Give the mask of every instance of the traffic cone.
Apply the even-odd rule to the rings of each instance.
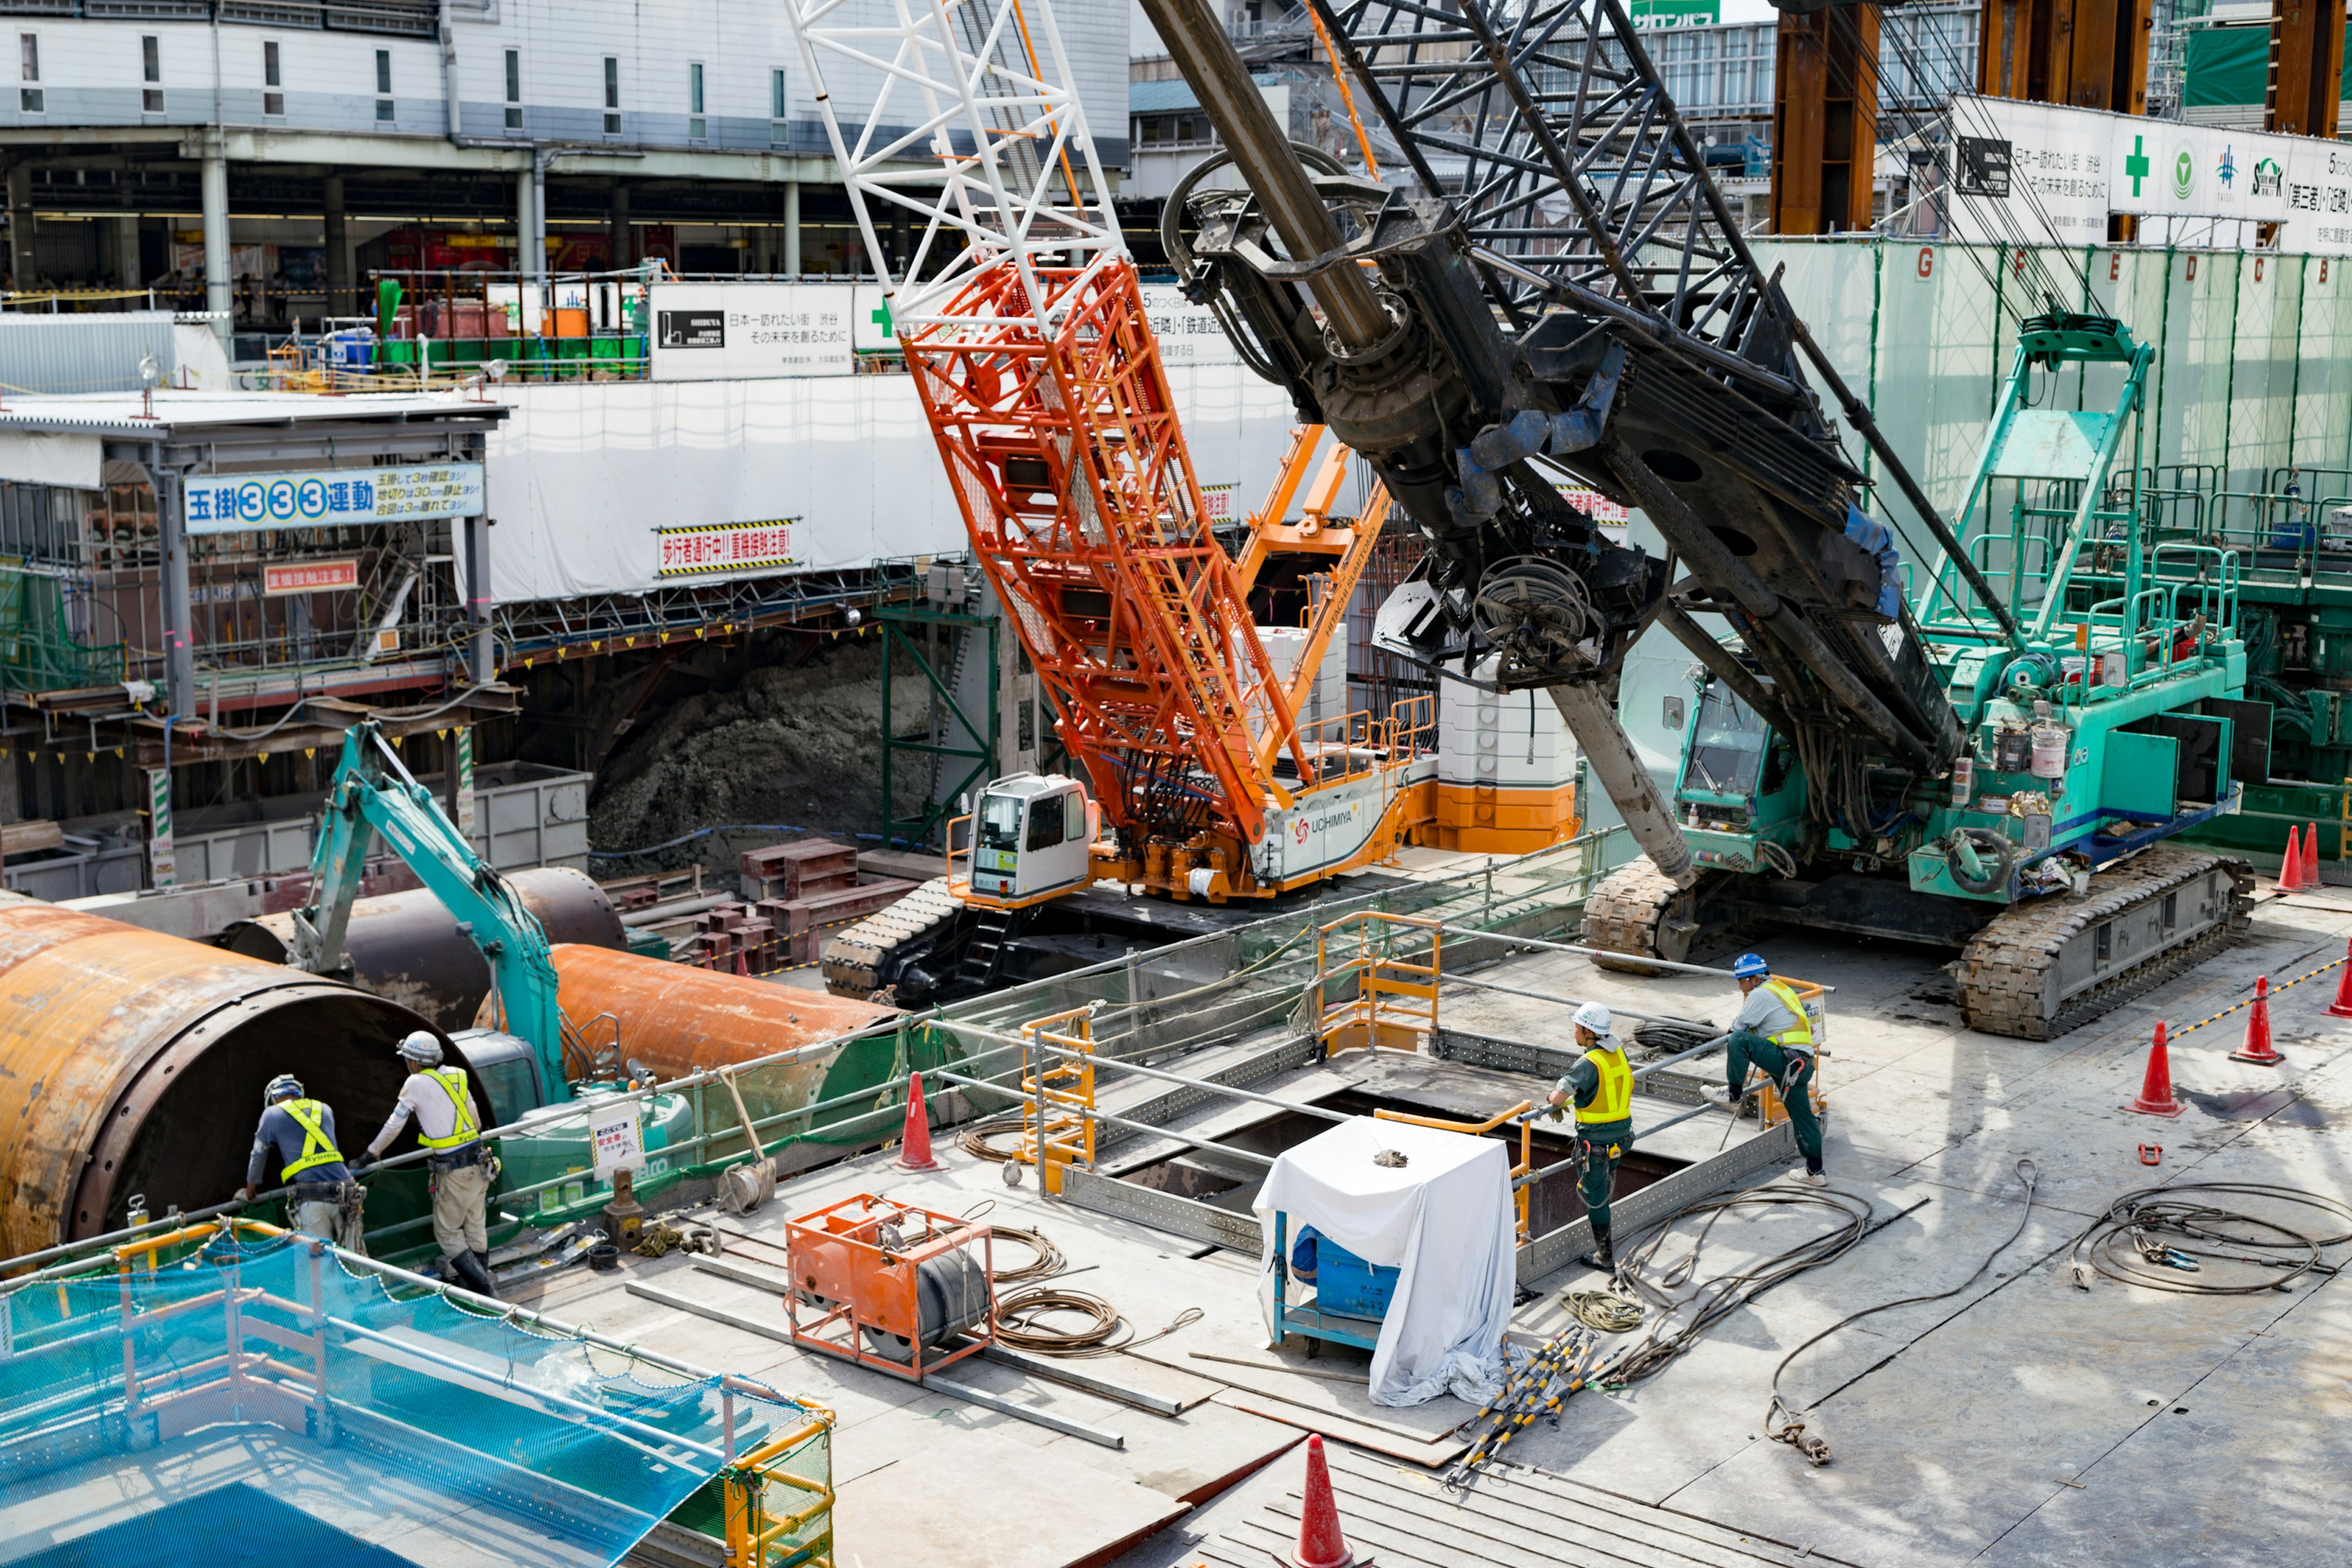
[[[2172,1118],[2179,1117],[2186,1108],[2173,1097],[2169,1069],[2166,1025],[2160,1020],[2157,1025],[2141,1089],[2138,1098],[2126,1109],[2134,1112]]]
[[[2352,941],[2347,941],[2347,952],[2336,1000],[2326,1009],[2329,1016],[2339,1017],[2352,1017]]]
[[[2275,1048],[2273,1043],[2269,1006],[2267,976],[2257,978],[2254,1000],[2251,1008],[2243,1043],[2239,1050],[2231,1053],[2231,1059],[2266,1066],[2283,1063],[2286,1059]]]
[[[1356,1559],[1343,1536],[1320,1435],[1310,1435],[1307,1441],[1306,1472],[1298,1543],[1287,1559],[1293,1568],[1349,1568]]]
[[[933,1156],[920,1075],[917,1072],[909,1074],[908,1094],[900,1154],[891,1163],[903,1171],[929,1172],[945,1169]]]
[[[2324,886],[2319,872],[2316,823],[2306,826],[2302,868],[2302,881],[2305,889],[2316,890]]]
[[[2289,836],[2284,851],[2282,867],[2275,882],[2276,889],[2281,892],[2303,891],[2303,858],[2299,829],[2291,826]]]

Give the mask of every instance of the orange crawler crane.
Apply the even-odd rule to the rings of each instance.
[[[1346,455],[1329,455],[1309,486],[1304,521],[1283,526],[1322,433],[1301,432],[1243,563],[1229,558],[1212,531],[1139,285],[1079,107],[1049,0],[986,0],[903,8],[887,24],[834,0],[796,0],[793,24],[870,257],[887,255],[872,214],[877,205],[922,217],[922,238],[884,289],[979,561],[1014,624],[1084,781],[1022,775],[992,784],[977,803],[966,869],[950,867],[946,892],[963,908],[1015,911],[1104,879],[1214,902],[1276,894],[1387,857],[1432,810],[1435,702],[1422,697],[1384,717],[1334,712],[1303,730],[1297,717],[1387,507],[1380,495],[1353,526],[1330,517]],[[1256,570],[1277,546],[1331,556],[1331,573],[1286,684],[1249,609]],[[833,90],[832,74],[873,96],[855,120]]]

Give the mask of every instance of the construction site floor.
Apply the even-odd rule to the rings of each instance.
[[[1832,1184],[1894,1218],[1850,1252],[1727,1317],[1683,1358],[1625,1392],[1587,1391],[1510,1447],[1510,1464],[1462,1492],[1439,1482],[1467,1445],[1470,1408],[1448,1397],[1406,1411],[1370,1404],[1360,1353],[1333,1348],[1315,1361],[1266,1350],[1255,1300],[1255,1260],[1042,1197],[940,1137],[941,1173],[906,1173],[883,1152],[793,1177],[759,1214],[730,1220],[728,1264],[781,1274],[783,1220],[857,1191],[1045,1230],[1070,1258],[1069,1286],[1108,1298],[1145,1336],[1195,1307],[1201,1320],[1136,1351],[1078,1363],[1084,1372],[1181,1406],[1172,1417],[973,1360],[940,1375],[1124,1440],[1112,1448],[785,1344],[779,1293],[669,1258],[626,1258],[618,1276],[565,1271],[515,1294],[556,1316],[833,1405],[841,1563],[936,1563],[967,1568],[1161,1568],[1259,1563],[1297,1521],[1300,1437],[1311,1427],[1331,1443],[1343,1518],[1380,1565],[1845,1562],[1853,1564],[2342,1563],[2341,1509],[2327,1500],[2352,1468],[2352,1286],[2315,1275],[2285,1292],[2210,1300],[2068,1281],[2067,1247],[2116,1194],[2166,1181],[2238,1180],[2352,1193],[2352,1027],[2325,1016],[2335,973],[2278,994],[2273,1007],[2284,1068],[2234,1064],[2242,1011],[2180,1037],[2172,1062],[2191,1109],[2176,1121],[2127,1114],[2157,1018],[2179,1029],[2241,1002],[2255,974],[2297,975],[2344,953],[2352,898],[2333,890],[2263,903],[2249,940],[2190,974],[2052,1043],[1996,1039],[1962,1027],[1937,952],[1785,933],[1757,944],[1780,972],[1832,984],[1827,1082]],[[1951,1300],[1873,1317],[1805,1353],[1786,1386],[1820,1410],[1835,1458],[1818,1470],[1761,1434],[1773,1369],[1792,1347],[1856,1310],[1964,1280],[2019,1222],[2018,1158],[2038,1163],[2041,1186],[2024,1234],[1973,1287]],[[1609,974],[1571,955],[1526,954],[1478,972],[1478,978],[1654,1012],[1726,1020],[1737,1001],[1727,982]],[[1443,1021],[1451,1028],[1558,1045],[1566,1032],[1560,1005],[1448,986]],[[1707,1237],[1703,1278],[1777,1251],[1820,1221],[1728,1215]],[[1600,1283],[1579,1266],[1549,1277],[1513,1317],[1518,1337],[1544,1337],[1564,1323],[1561,1291]],[[1343,1058],[1256,1084],[1261,1092],[1307,1099],[1349,1080]],[[1727,1135],[1712,1112],[1663,1134],[1654,1152],[1701,1158]],[[1265,1046],[1275,1036],[1223,1044],[1162,1066],[1203,1072]],[[1225,1105],[1182,1122],[1198,1135],[1233,1131],[1268,1108]],[[733,1316],[729,1324],[631,1292],[634,1285]],[[1105,1157],[1106,1169],[1150,1152],[1140,1136]],[[2164,1146],[2157,1169],[2139,1163],[2140,1142]]]
[[[1827,1162],[1834,1188],[1866,1197],[1882,1218],[1928,1199],[1832,1264],[1801,1275],[1724,1321],[1685,1357],[1626,1392],[1579,1394],[1555,1426],[1538,1422],[1508,1449],[1511,1465],[1458,1493],[1379,1454],[1333,1452],[1341,1518],[1381,1566],[1841,1562],[1877,1568],[1940,1565],[2343,1564],[2341,1481],[2352,1469],[2352,1282],[2316,1275],[2281,1293],[2194,1299],[2100,1280],[2087,1292],[2069,1283],[2071,1242],[2117,1194],[2166,1182],[2274,1183],[2352,1197],[2352,1025],[2326,1016],[2340,970],[2278,994],[2272,1012],[2284,1068],[2229,1061],[2244,1037],[2242,1009],[2179,1037],[2176,1032],[2244,1001],[2258,973],[2280,983],[2345,954],[2352,899],[2332,890],[2263,902],[2249,940],[2196,972],[2057,1041],[2034,1045],[1962,1028],[1934,952],[1786,934],[1756,944],[1780,972],[1832,984]],[[1118,1562],[1118,1568],[1256,1564],[1297,1532],[1300,1466],[1276,1465]],[[1762,1434],[1772,1373],[1790,1350],[1855,1310],[1957,1285],[2018,1225],[2021,1155],[2040,1165],[2038,1201],[2023,1235],[1975,1286],[1951,1300],[1874,1316],[1805,1352],[1787,1386],[1819,1410],[1834,1458],[1820,1469]],[[1721,1019],[1732,1010],[1727,988],[1699,977],[1639,980],[1554,954],[1482,972],[1532,989]],[[1446,1003],[1449,1026],[1538,1040],[1561,1024],[1557,1007],[1486,993]],[[2158,1018],[2176,1030],[2172,1072],[2189,1109],[2173,1121],[2130,1114]],[[1774,1250],[1797,1236],[1796,1224],[1733,1218],[1709,1234],[1702,1277]],[[1599,1283],[1579,1268],[1552,1278],[1514,1321],[1537,1333],[1559,1324],[1559,1291]],[[2162,1146],[2159,1166],[2140,1163],[2142,1142]]]

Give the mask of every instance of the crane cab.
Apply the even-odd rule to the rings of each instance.
[[[1076,779],[1024,773],[994,781],[981,793],[971,819],[969,881],[955,878],[950,855],[950,890],[975,902],[1017,908],[1085,887],[1091,882],[1090,848],[1099,823],[1097,809]]]

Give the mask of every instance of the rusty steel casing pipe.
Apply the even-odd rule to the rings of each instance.
[[[469,1027],[490,988],[489,968],[472,938],[460,931],[444,905],[428,889],[355,900],[343,945],[353,964],[350,979],[355,986],[408,1006],[445,1031]],[[622,950],[627,947],[627,932],[606,894],[586,874],[564,868],[542,867],[503,873],[526,907],[539,920],[551,943],[579,943]],[[220,947],[273,963],[285,963],[293,952],[293,915],[281,912],[231,923],[217,940]]]
[[[0,892],[0,1257],[15,1257],[121,1227],[131,1194],[143,1194],[150,1211],[191,1210],[227,1200],[242,1183],[268,1080],[288,1071],[334,1110],[341,1145],[354,1153],[383,1121],[407,1075],[393,1047],[427,1022],[409,1008],[327,979],[16,894]],[[448,1058],[464,1066],[463,1053],[445,1039]]]

